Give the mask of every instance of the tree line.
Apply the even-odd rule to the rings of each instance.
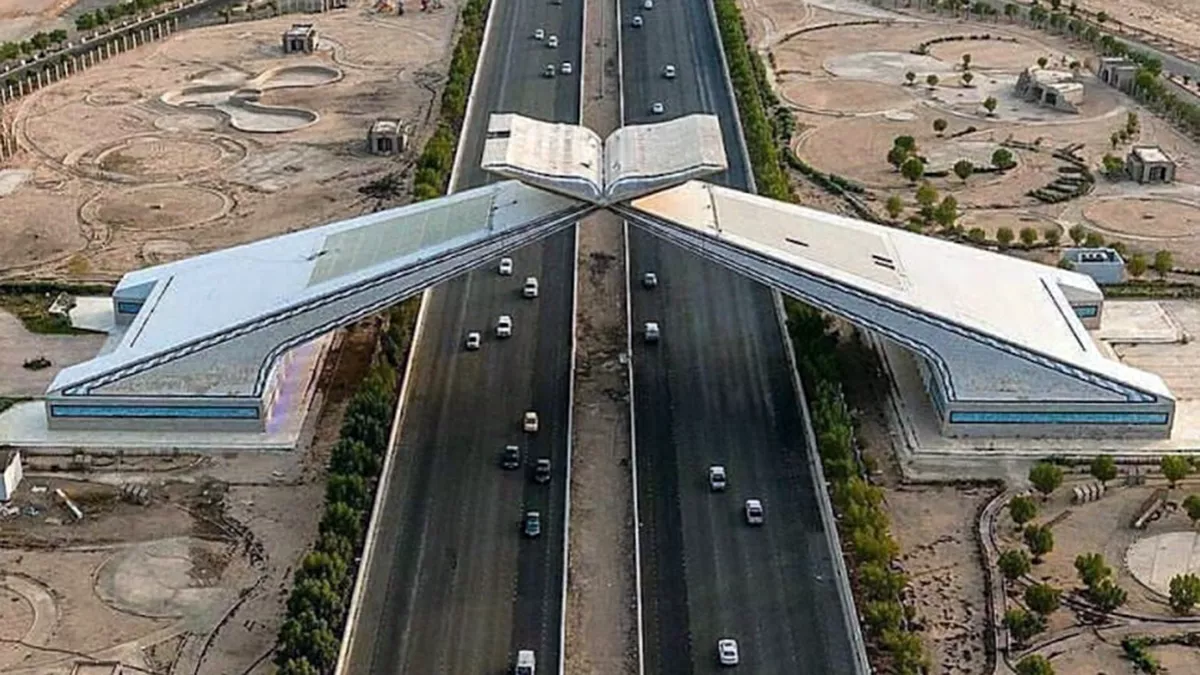
[[[81,31],[86,31],[101,27],[126,17],[135,16],[160,5],[174,0],[132,0],[113,4],[78,16],[75,20],[75,27]]]

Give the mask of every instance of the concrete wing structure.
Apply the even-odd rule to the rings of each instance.
[[[686,116],[662,123],[624,127],[615,131],[605,140],[587,128],[576,125],[544,122],[514,114],[494,114],[489,118],[488,137],[484,148],[482,165],[485,170],[534,185],[553,192],[602,205],[634,198],[727,169],[727,164],[718,120],[714,115],[699,114]]]
[[[1161,379],[1108,358],[1097,349],[1084,325],[1099,320],[1103,297],[1097,285],[1085,275],[698,182],[691,182],[615,208],[633,222],[661,237],[900,344],[920,357],[925,384],[946,435],[1002,436],[1170,435],[1176,401]]]
[[[195,428],[258,431],[264,427],[275,380],[273,367],[287,351],[341,326],[349,324],[504,253],[567,228],[594,206],[509,180],[431,201],[310,229],[127,274],[113,294],[117,329],[95,359],[61,370],[47,391],[46,409],[51,428]]]

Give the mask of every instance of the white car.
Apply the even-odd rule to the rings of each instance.
[[[727,484],[727,479],[725,467],[718,465],[709,466],[708,477],[710,487],[710,491],[725,491]]]
[[[544,69],[543,76],[547,78],[551,78],[555,77],[556,73],[556,66],[553,64],[547,64]]]
[[[663,76],[667,79],[674,79],[676,76],[676,71],[675,66],[671,64],[667,64],[663,70]]]
[[[513,326],[513,321],[510,315],[501,315],[498,319],[496,326],[496,335],[500,338],[508,338],[512,336]]]
[[[523,421],[523,428],[526,433],[534,433],[538,431],[539,427],[539,421],[538,414],[533,411],[528,411],[524,414]]]
[[[745,514],[748,525],[760,525],[764,523],[765,515],[761,501],[757,499],[749,499],[745,501]]]
[[[539,284],[537,278],[532,276],[526,278],[524,284],[522,292],[523,297],[529,299],[537,298],[539,294]]]
[[[720,664],[724,666],[736,666],[739,662],[739,654],[737,642],[734,639],[726,638],[718,641],[717,650]]]
[[[466,342],[465,345],[467,350],[478,350],[481,345],[481,334],[475,330],[467,334]]]
[[[659,102],[653,102],[651,109],[652,114],[659,115],[664,114],[665,110],[663,103]]]
[[[652,289],[658,286],[658,279],[656,273],[652,272],[647,272],[643,274],[642,283],[643,287],[647,289]]]
[[[498,273],[503,276],[511,276],[513,273],[513,262],[512,258],[505,257],[500,259],[498,267]]]
[[[659,341],[660,337],[660,329],[657,322],[646,322],[644,325],[644,338],[646,343],[655,343]]]
[[[547,48],[557,48],[559,43],[557,35],[550,35],[547,41]]]
[[[644,25],[644,21],[642,15],[635,15],[632,19],[631,23],[634,28],[639,28]]]
[[[560,70],[563,75],[572,75],[573,69],[571,62],[564,61],[561,65]]]
[[[643,8],[646,10],[650,10],[654,8],[653,0],[644,0],[643,4]]]
[[[540,41],[545,39],[545,32],[543,28],[539,28],[534,31],[533,39]]]

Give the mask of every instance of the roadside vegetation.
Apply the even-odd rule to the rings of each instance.
[[[48,311],[54,296],[32,293],[7,293],[0,290],[0,309],[7,311],[20,320],[25,329],[32,333],[49,334],[85,334],[89,332],[72,327],[70,320],[67,316],[52,314]]]
[[[316,543],[298,565],[274,656],[279,675],[324,675],[335,669],[380,474],[386,454],[398,393],[409,353],[421,300],[415,296],[386,312],[387,326],[368,374],[348,405],[342,423],[339,439],[332,450],[326,487],[326,500]],[[462,27],[453,56],[439,116],[438,128],[420,155],[413,193],[416,201],[442,196],[447,188],[458,137],[462,129],[467,101],[485,26],[489,0],[468,0],[462,10]]]

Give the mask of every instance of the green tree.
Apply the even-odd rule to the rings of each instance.
[[[1052,532],[1048,525],[1041,525],[1029,524],[1024,531],[1024,540],[1032,556],[1032,562],[1036,564],[1041,562],[1042,557],[1053,551],[1054,541]]]
[[[970,87],[974,77],[973,72],[967,71],[962,74],[960,79],[965,87]]]
[[[916,73],[912,71],[907,71],[905,75],[907,86],[910,86],[914,85],[917,77]]]
[[[1194,527],[1200,520],[1200,495],[1192,494],[1185,498],[1182,505],[1189,518],[1192,522]]]
[[[1002,575],[1009,581],[1013,581],[1029,573],[1031,566],[1031,562],[1028,555],[1025,551],[1018,549],[1010,549],[1001,553],[998,558],[997,563]]]
[[[1014,241],[1015,237],[1012,229],[1008,227],[999,227],[996,232],[996,239],[1002,248],[1007,248]]]
[[[1140,121],[1137,113],[1131,111],[1127,113],[1126,124],[1125,129],[1131,136],[1136,134],[1140,129]]]
[[[1016,496],[1011,499],[1008,505],[1010,516],[1016,525],[1020,528],[1035,518],[1038,510],[1037,504],[1031,497],[1025,496]]]
[[[1048,62],[1047,58],[1043,56],[1037,59],[1037,63],[1038,67],[1043,69],[1047,66]]]
[[[1152,267],[1160,279],[1165,279],[1167,275],[1173,268],[1173,256],[1171,252],[1167,250],[1160,250],[1155,253],[1154,259]]]
[[[893,147],[899,148],[904,151],[910,154],[914,154],[918,152],[918,148],[914,137],[910,135],[902,135],[894,138],[893,141]]]
[[[320,522],[319,531],[323,533],[330,532],[345,537],[356,544],[361,541],[363,525],[363,515],[361,511],[342,503],[332,503],[327,506],[324,516]]]
[[[1033,246],[1037,241],[1039,234],[1037,229],[1032,227],[1025,227],[1020,230],[1019,237],[1023,245],[1028,248]]]
[[[971,65],[972,57],[971,53],[964,53],[961,58],[962,62],[962,70],[969,70]]]
[[[1061,601],[1061,590],[1045,583],[1037,583],[1028,587],[1024,594],[1024,600],[1029,609],[1043,616],[1047,616],[1057,610]]]
[[[321,675],[321,671],[311,664],[306,658],[300,657],[301,658],[289,659],[281,664],[276,675]]]
[[[1002,171],[1011,168],[1016,164],[1012,153],[1009,149],[1001,147],[996,149],[992,154],[991,161],[993,166]]]
[[[1029,470],[1028,479],[1035,489],[1043,495],[1043,499],[1047,498],[1050,494],[1062,484],[1063,478],[1063,472],[1061,468],[1051,462],[1038,462]]]
[[[1103,484],[1106,485],[1108,481],[1113,480],[1118,475],[1118,470],[1115,461],[1111,455],[1099,455],[1091,461],[1089,469],[1090,475]]]
[[[1143,277],[1148,270],[1149,265],[1144,255],[1140,253],[1134,253],[1126,262],[1126,268],[1130,276],[1136,279]]]
[[[917,635],[911,632],[902,630],[888,630],[881,635],[880,644],[891,656],[893,671],[899,675],[915,675],[927,672],[929,664],[920,639]]]
[[[959,179],[965,182],[972,174],[974,170],[973,164],[969,160],[963,159],[959,159],[953,166],[953,171]]]
[[[1016,607],[1005,612],[1003,623],[1016,643],[1026,644],[1030,638],[1045,630],[1046,622],[1044,617],[1030,612],[1020,607]]]
[[[896,630],[901,627],[904,616],[904,609],[897,601],[869,601],[865,603],[863,614],[863,620],[876,636],[888,630]]]
[[[355,509],[366,509],[369,505],[369,493],[364,478],[357,474],[329,474],[326,487],[326,503],[343,503]]]
[[[903,163],[900,168],[901,174],[911,183],[916,183],[924,175],[925,167],[924,163],[918,157],[909,157]]]
[[[929,74],[926,78],[926,83],[931,89],[936,87],[939,82],[939,77],[935,74]]]
[[[1042,233],[1043,239],[1052,247],[1058,247],[1061,240],[1061,231],[1059,227],[1055,226],[1051,226],[1044,229]]]
[[[1116,179],[1121,177],[1125,171],[1125,162],[1121,158],[1107,152],[1102,159],[1102,167],[1105,175],[1111,179]]]
[[[1101,611],[1106,613],[1114,610],[1125,604],[1128,593],[1109,578],[1099,580],[1096,584],[1089,587],[1086,593],[1087,598]]]
[[[325,581],[339,594],[346,592],[350,580],[347,563],[342,558],[320,551],[309,552],[302,560],[296,575],[297,581],[305,579],[316,579]]]
[[[1173,610],[1180,614],[1188,614],[1200,599],[1200,578],[1194,574],[1181,574],[1175,576],[1170,580],[1169,589],[1169,601]]]
[[[1032,654],[1024,657],[1016,664],[1015,669],[1017,675],[1056,675],[1053,667],[1047,658],[1039,654]]]
[[[316,546],[316,550],[335,556],[343,560],[351,560],[355,555],[355,546],[354,542],[343,536],[331,532],[327,532],[320,535]]]
[[[1100,581],[1111,577],[1113,571],[1106,563],[1102,555],[1098,553],[1088,553],[1078,555],[1073,563],[1081,582],[1088,588],[1094,587]]]
[[[933,121],[932,126],[935,132],[939,136],[941,136],[948,126],[948,122],[943,118],[938,118]]]
[[[968,230],[967,236],[970,241],[976,244],[982,244],[986,242],[986,231],[979,227],[975,227]]]
[[[1079,246],[1085,241],[1088,233],[1086,229],[1081,225],[1077,224],[1069,228],[1068,235],[1076,247]]]
[[[1096,232],[1088,232],[1084,242],[1084,247],[1095,248],[1102,247],[1105,245],[1105,241],[1102,235]]]
[[[342,607],[342,599],[334,589],[326,581],[319,579],[305,579],[296,583],[288,600],[287,607],[289,614],[295,616],[308,612],[321,619],[332,622],[340,618]]]
[[[1187,458],[1177,455],[1166,455],[1161,458],[1160,463],[1160,468],[1164,476],[1168,480],[1170,489],[1174,489],[1179,481],[1186,477],[1191,472],[1191,465]]]
[[[898,170],[911,155],[910,152],[897,146],[893,146],[889,151],[887,155],[887,159],[888,163]]]
[[[981,103],[986,110],[988,116],[993,116],[998,105],[998,101],[994,96],[989,96]]]
[[[378,473],[379,460],[369,447],[363,442],[343,437],[335,444],[331,453],[330,466],[331,472],[339,474],[355,474],[365,476],[373,476]]]
[[[885,208],[890,218],[895,219],[902,213],[904,206],[903,199],[898,195],[892,194],[885,203]]]
[[[929,181],[923,181],[916,191],[915,198],[918,204],[924,208],[931,208],[938,200],[939,195],[935,187]]]
[[[942,227],[947,230],[952,230],[955,226],[958,216],[958,207],[957,200],[951,195],[946,195],[934,210],[933,215],[936,222]]]
[[[902,592],[907,583],[907,579],[904,574],[890,569],[884,565],[877,562],[870,562],[859,566],[859,581],[868,598],[881,601],[896,600]]]

